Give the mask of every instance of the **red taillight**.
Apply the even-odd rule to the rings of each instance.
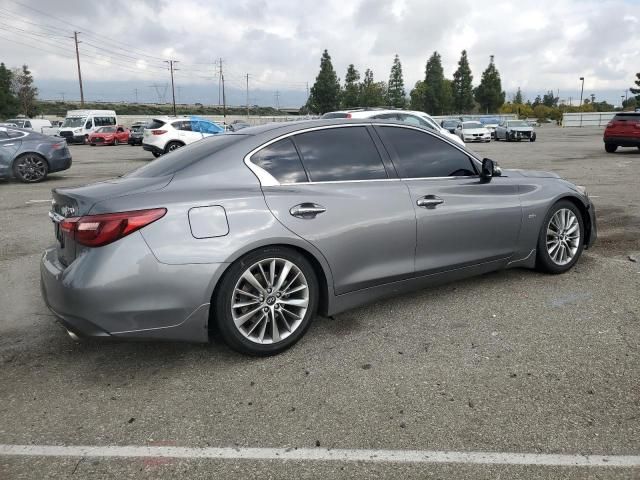
[[[52,149],[55,150],[61,149],[65,147],[66,143],[67,142],[60,142],[62,143],[57,143],[52,145]]]
[[[345,118],[349,118],[348,119],[352,118],[352,115],[349,113],[347,113]]]
[[[100,247],[113,242],[163,217],[167,211],[164,207],[155,209],[103,214],[80,217],[67,218],[60,223],[60,229],[74,238],[76,242],[89,247]]]
[[[153,130],[150,132],[154,135],[161,135],[167,133],[167,131],[165,130],[156,129],[158,130]]]

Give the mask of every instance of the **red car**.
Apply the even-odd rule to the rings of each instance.
[[[120,125],[118,126],[111,126],[101,127],[89,135],[88,141],[91,146],[100,145],[110,145],[127,144],[129,139],[130,130]]]
[[[604,132],[605,151],[609,153],[614,153],[618,147],[636,147],[640,150],[640,112],[621,112],[616,114],[612,120],[608,123]]]

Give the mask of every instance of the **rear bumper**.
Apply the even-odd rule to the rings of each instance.
[[[55,152],[51,157],[47,159],[49,166],[49,172],[51,173],[66,170],[70,168],[72,164],[72,157],[68,148],[63,149]]]
[[[142,146],[145,151],[151,151],[149,152],[160,154],[160,155],[164,153],[164,150],[156,146],[144,143],[142,143]]]
[[[640,146],[640,137],[635,137],[613,136],[604,136],[603,140],[605,144],[611,144],[624,147],[636,147]]]
[[[209,305],[214,281],[223,269],[221,264],[168,265],[159,263],[153,256],[140,234],[137,232],[109,245],[84,251],[67,267],[59,262],[55,246],[46,250],[41,261],[41,291],[45,303],[67,329],[80,337],[113,337],[125,339],[160,340],[208,342]]]
[[[142,145],[142,138],[140,138],[130,137],[128,140],[128,144],[133,145]]]

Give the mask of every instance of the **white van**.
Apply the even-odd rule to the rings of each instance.
[[[41,119],[17,118],[19,119],[10,119],[6,120],[6,123],[11,123],[15,124],[18,128],[22,128],[35,131],[39,133],[43,133],[43,128],[50,128],[53,126],[49,120]]]
[[[99,128],[105,126],[114,126],[118,124],[116,112],[112,110],[73,110],[68,111],[64,122],[60,128],[58,135],[66,139],[68,143],[84,143],[90,134]]]

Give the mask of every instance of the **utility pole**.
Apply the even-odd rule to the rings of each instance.
[[[222,95],[222,58],[220,58],[218,64],[217,63],[218,75],[218,81],[219,79],[218,86],[218,105],[219,107],[222,103],[222,99],[221,101]]]
[[[77,66],[79,82],[80,92],[81,106],[84,106],[84,101],[83,84],[82,82],[81,71],[79,53],[79,47],[78,34],[82,32],[74,31],[74,37],[76,54],[77,62]]]
[[[583,99],[584,83],[584,77],[580,77],[579,79],[582,83],[581,88],[580,102],[579,106],[582,106]]]
[[[60,96],[61,94],[62,102],[66,101],[65,100],[65,92],[59,92]]]
[[[280,108],[279,102],[280,92],[278,91],[276,91],[274,95],[275,99],[276,109],[279,110]]]
[[[168,63],[170,68],[171,76],[172,99],[173,103],[173,116],[176,116],[176,103],[175,97],[174,76],[174,70],[178,70],[174,68],[174,63],[178,63],[178,61],[174,60],[169,60],[164,63]]]
[[[249,106],[249,73],[247,73],[246,76],[246,101],[247,117],[247,121],[249,118],[249,113],[250,115]]]
[[[136,105],[138,102],[138,90],[136,87],[134,90],[135,100]]]

